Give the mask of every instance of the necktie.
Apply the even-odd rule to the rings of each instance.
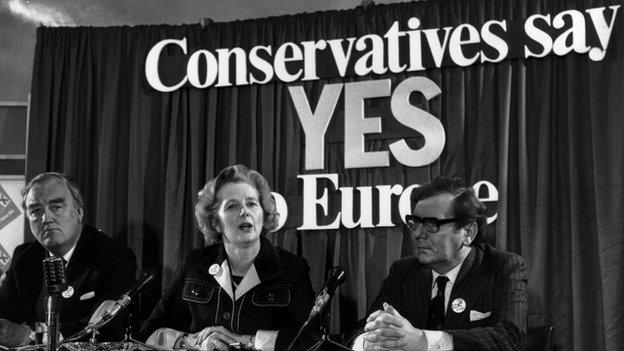
[[[450,280],[444,276],[438,276],[436,280],[437,288],[437,295],[430,301],[429,310],[429,316],[428,320],[427,329],[432,330],[441,330],[444,324],[445,316],[445,291],[446,283]]]

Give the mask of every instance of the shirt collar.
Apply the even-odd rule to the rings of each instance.
[[[462,261],[449,271],[445,274],[442,275],[445,276],[449,279],[447,286],[452,286],[456,280],[460,270],[465,260],[468,255],[462,259]],[[432,290],[435,285],[435,284],[437,277],[441,275],[434,270],[432,268]]]
[[[77,243],[77,241],[70,249],[62,258],[64,259],[66,265],[68,264],[75,250]],[[50,252],[48,250],[48,255],[51,256],[55,256]]]

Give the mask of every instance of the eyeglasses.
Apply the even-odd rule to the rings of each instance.
[[[456,218],[440,219],[432,217],[425,217],[425,218],[413,215],[406,215],[405,219],[408,229],[414,231],[418,229],[418,225],[421,224],[427,232],[432,233],[437,233],[442,225],[459,221],[460,219]]]

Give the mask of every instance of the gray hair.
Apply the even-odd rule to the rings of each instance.
[[[22,196],[22,208],[26,209],[25,201],[28,194],[32,187],[38,184],[42,184],[52,180],[56,179],[60,181],[66,185],[70,191],[76,207],[77,208],[84,212],[84,203],[82,195],[77,182],[70,176],[66,174],[55,172],[47,172],[37,175],[31,179],[29,183],[23,188],[21,192]]]
[[[254,187],[258,191],[260,199],[260,203],[264,213],[264,222],[262,234],[265,234],[274,230],[278,227],[279,214],[277,212],[276,205],[267,181],[260,173],[245,166],[240,164],[227,167],[220,172],[217,176],[206,183],[203,188],[199,191],[195,207],[195,215],[199,229],[204,235],[205,242],[221,242],[221,234],[215,230],[215,224],[217,220],[217,211],[219,203],[215,197],[220,188],[229,183],[246,183]]]

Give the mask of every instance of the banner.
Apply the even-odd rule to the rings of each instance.
[[[422,28],[420,18],[412,17],[404,23],[395,20],[385,33],[371,33],[359,37],[337,38],[316,38],[312,41],[288,42],[277,44],[268,43],[251,47],[216,48],[190,47],[186,38],[161,40],[150,49],[145,60],[145,77],[151,88],[163,92],[171,92],[183,87],[205,88],[263,84],[276,80],[288,83],[338,77],[379,75],[391,73],[415,72],[436,68],[500,62],[504,60],[535,57],[540,58],[553,54],[561,56],[573,53],[586,54],[593,61],[604,60],[620,5],[579,9],[569,9],[557,13],[533,14],[523,21],[510,21],[503,19],[491,19],[480,25],[467,23],[439,28]],[[176,55],[162,54],[167,47]]]
[[[24,221],[23,212],[21,208],[21,190],[25,184],[23,176],[0,176],[0,271],[3,271],[10,259],[16,246],[23,243]]]
[[[348,331],[370,306],[394,260],[413,254],[411,237],[401,220],[410,210],[409,198],[414,188],[440,175],[462,178],[488,206],[487,242],[526,257],[530,297],[529,326],[554,325],[556,342],[565,350],[618,350],[624,348],[624,334],[619,324],[624,310],[618,303],[622,290],[624,211],[624,137],[624,54],[621,0],[604,0],[589,4],[570,0],[439,0],[418,1],[205,25],[60,28],[39,28],[35,53],[27,171],[28,178],[44,171],[63,171],[76,177],[85,195],[85,221],[132,247],[142,268],[161,269],[163,289],[174,278],[176,269],[189,251],[206,244],[193,218],[198,189],[225,167],[239,162],[259,171],[268,180],[284,219],[280,230],[267,236],[274,244],[306,258],[315,290],[323,286],[329,266],[341,265],[349,277],[333,301],[332,333]]]

